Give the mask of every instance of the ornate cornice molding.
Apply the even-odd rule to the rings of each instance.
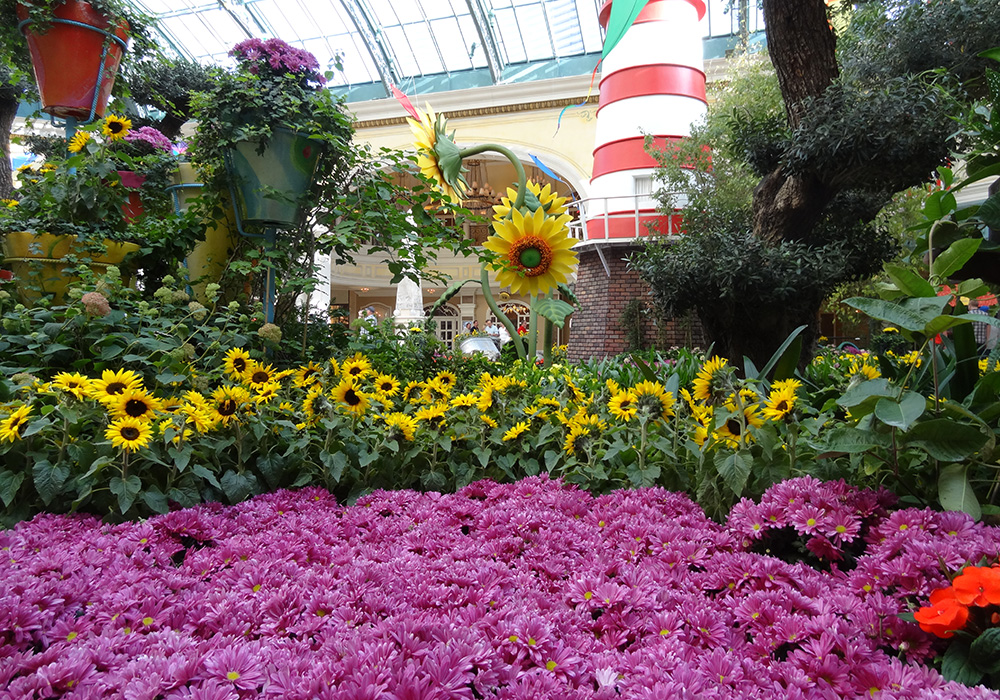
[[[518,103],[440,112],[449,120],[461,118],[479,117],[539,110],[558,109],[568,106],[581,104],[584,98],[570,98],[566,99],[560,99]],[[402,125],[406,125],[406,116],[395,117],[358,121],[352,122],[355,129],[377,128]],[[597,104],[599,100],[599,95],[592,95],[585,100],[586,104]]]

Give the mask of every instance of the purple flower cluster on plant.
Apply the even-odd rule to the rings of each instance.
[[[1000,534],[961,515],[915,510],[885,512],[879,495],[830,484],[794,481],[774,487],[759,504],[746,504],[725,527],[713,523],[685,496],[656,488],[594,496],[557,481],[534,477],[508,486],[479,481],[452,495],[378,491],[345,508],[320,489],[268,494],[231,508],[208,505],[117,526],[78,516],[39,516],[0,537],[0,698],[98,698],[224,700],[247,698],[551,699],[796,698],[996,698],[991,691],[944,682],[937,672],[917,662],[928,656],[932,639],[915,624],[897,620],[907,601],[945,579],[940,564],[997,555]],[[748,551],[755,506],[796,527],[803,515],[790,501],[808,490],[809,500],[867,521],[866,548],[853,572],[822,571]]]
[[[173,144],[164,134],[154,127],[144,126],[143,127],[129,131],[124,138],[124,140],[135,145],[141,145],[146,146],[152,151],[158,151],[167,154],[173,153]]]
[[[318,60],[311,52],[291,46],[281,39],[272,39],[264,40],[253,38],[236,44],[228,53],[253,75],[268,74],[279,76],[287,74],[303,77],[309,82],[314,82],[321,85],[326,82],[325,77],[320,73]]]

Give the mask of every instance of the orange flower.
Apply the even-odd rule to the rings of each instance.
[[[977,607],[985,607],[992,604],[1000,604],[1000,570],[992,567],[966,567],[961,575],[955,578],[952,586],[954,590],[956,599],[963,605],[973,605]]]
[[[930,596],[931,607],[923,607],[915,613],[914,617],[924,631],[942,638],[949,638],[953,636],[954,632],[963,628],[969,617],[968,608],[956,599],[954,587],[935,590]]]

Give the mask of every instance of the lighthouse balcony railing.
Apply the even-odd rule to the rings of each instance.
[[[674,217],[666,215],[657,210],[659,202],[648,194],[633,194],[604,197],[586,198],[575,200],[568,205],[570,212],[574,214],[574,218],[569,225],[570,236],[581,242],[608,240],[627,240],[619,236],[611,236],[612,222],[621,220],[633,222],[634,239],[651,235],[645,223],[658,216],[663,216],[666,220],[666,235],[672,236],[681,232],[675,229]],[[588,222],[596,222],[596,226],[588,227]]]

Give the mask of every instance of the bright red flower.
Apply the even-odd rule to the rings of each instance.
[[[979,607],[985,607],[989,605],[1000,605],[1000,569],[992,567],[966,567],[961,575],[954,579],[953,584],[956,599],[964,605],[973,605]]]
[[[950,638],[954,632],[963,628],[969,617],[968,607],[959,602],[952,587],[935,590],[930,596],[931,607],[922,607],[913,615],[923,630],[942,638]]]

